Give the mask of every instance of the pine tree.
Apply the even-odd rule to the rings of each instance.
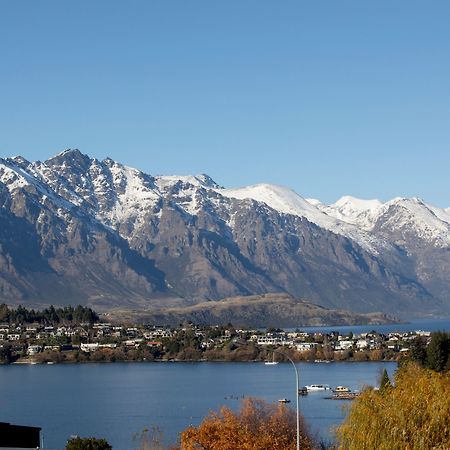
[[[392,387],[392,385],[387,372],[386,368],[384,368],[381,376],[380,385],[380,391],[383,391]]]
[[[426,344],[423,338],[418,336],[413,340],[411,342],[409,351],[409,355],[412,360],[423,366],[426,362],[427,355]]]
[[[431,369],[440,372],[445,370],[449,360],[450,352],[450,334],[442,332],[437,332],[432,334],[431,341],[427,349],[426,366]]]

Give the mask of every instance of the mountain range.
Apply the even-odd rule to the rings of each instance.
[[[30,162],[20,156],[0,159],[0,301],[11,304],[38,305],[80,303],[102,310],[113,308],[143,309],[154,308],[184,308],[208,301],[226,298],[279,293],[307,300],[323,307],[363,313],[378,311],[403,317],[443,314],[450,313],[450,209],[437,208],[418,198],[397,198],[384,203],[377,200],[361,200],[347,196],[328,206],[315,199],[305,199],[287,187],[262,184],[226,190],[208,176],[156,176],[125,166],[109,158],[101,161],[75,150],[67,150],[43,162]]]

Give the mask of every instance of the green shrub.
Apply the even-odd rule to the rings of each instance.
[[[112,450],[112,446],[104,439],[90,438],[85,438],[75,437],[77,438],[72,438],[68,441],[66,446],[66,450]]]

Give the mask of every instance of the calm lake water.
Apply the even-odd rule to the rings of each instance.
[[[72,435],[104,437],[113,445],[114,450],[131,450],[139,447],[132,435],[157,425],[163,432],[166,443],[175,443],[179,432],[191,424],[198,424],[207,413],[224,405],[236,408],[240,401],[235,397],[251,396],[273,401],[285,397],[291,399],[295,408],[295,380],[293,367],[288,363],[266,366],[262,363],[196,363],[167,362],[163,363],[133,363],[54,365],[13,365],[0,367],[0,421],[43,427],[44,447],[51,449],[63,449],[68,438]],[[383,368],[386,367],[390,376],[396,370],[396,362],[338,362],[329,364],[319,363],[298,363],[302,385],[316,383],[335,385],[347,385],[353,389],[359,389],[366,384],[375,385]],[[342,405],[347,402],[324,399],[326,393],[312,393],[300,399],[301,411],[312,430],[319,432],[322,437],[331,440],[330,428],[341,421],[343,417]]]
[[[438,319],[423,319],[411,321],[406,323],[378,325],[340,326],[312,327],[301,327],[301,331],[314,332],[323,332],[325,333],[333,331],[338,331],[342,334],[349,333],[350,331],[356,334],[368,332],[374,330],[381,333],[417,331],[417,330],[428,331],[445,331],[450,332],[450,316]],[[294,331],[295,327],[289,330]]]

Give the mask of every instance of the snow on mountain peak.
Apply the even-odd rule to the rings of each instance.
[[[177,184],[177,183],[188,184],[198,188],[200,187],[209,189],[212,188],[219,188],[219,186],[212,178],[205,174],[202,174],[194,176],[192,175],[182,176],[177,175],[167,176],[155,176],[155,184],[162,190],[166,190],[171,188]]]
[[[290,188],[277,185],[267,184],[257,184],[255,185],[233,189],[218,189],[217,192],[224,196],[239,199],[251,199],[264,203],[270,207],[280,212],[301,216],[305,216],[305,212],[309,212],[315,214],[319,212],[316,207],[308,202]]]
[[[395,229],[413,231],[422,239],[433,242],[439,246],[446,246],[450,245],[450,215],[443,209],[435,207],[426,203],[420,198],[414,197],[412,198],[396,198],[388,202],[383,205],[383,212],[384,216],[382,225],[385,229],[388,226]]]
[[[369,200],[360,199],[350,196],[343,196],[338,201],[331,205],[324,205],[318,206],[322,211],[329,215],[347,223],[355,225],[369,231],[373,226],[378,216],[383,203],[377,199]]]
[[[361,199],[351,196],[347,195],[342,197],[332,205],[339,208],[344,207],[350,207],[354,210],[364,211],[369,210],[374,210],[379,208],[383,204],[380,200],[376,199],[370,200]]]
[[[259,184],[233,189],[223,189],[206,174],[183,176],[152,176],[133,168],[125,166],[107,157],[102,161],[85,155],[76,149],[67,149],[44,162],[31,163],[21,157],[0,159],[0,181],[11,191],[31,184],[47,198],[53,190],[57,195],[55,202],[61,197],[72,204],[86,210],[108,226],[118,226],[125,221],[135,227],[145,223],[149,214],[159,214],[161,200],[167,196],[172,202],[194,216],[206,205],[211,204],[210,192],[213,196],[212,203],[219,204],[223,198],[233,198],[239,200],[250,199],[264,204],[278,212],[304,218],[320,227],[349,238],[375,253],[388,246],[390,233],[411,233],[438,246],[450,246],[450,209],[437,208],[416,197],[410,198],[397,197],[385,203],[378,200],[365,200],[346,195],[329,206],[316,199],[305,199],[288,187],[270,184]]]
[[[385,244],[353,224],[342,220],[326,213],[327,206],[322,204],[318,201],[312,199],[306,200],[291,189],[283,186],[267,184],[259,184],[235,189],[219,189],[215,191],[226,197],[241,199],[249,198],[259,202],[263,202],[268,206],[280,212],[306,218],[308,221],[337,234],[345,236],[357,242],[363,247],[376,254],[380,247],[385,247]]]
[[[54,157],[64,156],[71,155],[79,155],[86,156],[88,155],[84,155],[79,149],[77,149],[68,148],[56,154]]]
[[[11,191],[15,189],[23,187],[27,185],[32,181],[27,173],[12,159],[0,159],[0,182],[6,185],[9,190]]]
[[[318,207],[318,206],[322,205],[322,202],[320,200],[313,198],[309,198],[305,199],[306,201],[314,206]]]

